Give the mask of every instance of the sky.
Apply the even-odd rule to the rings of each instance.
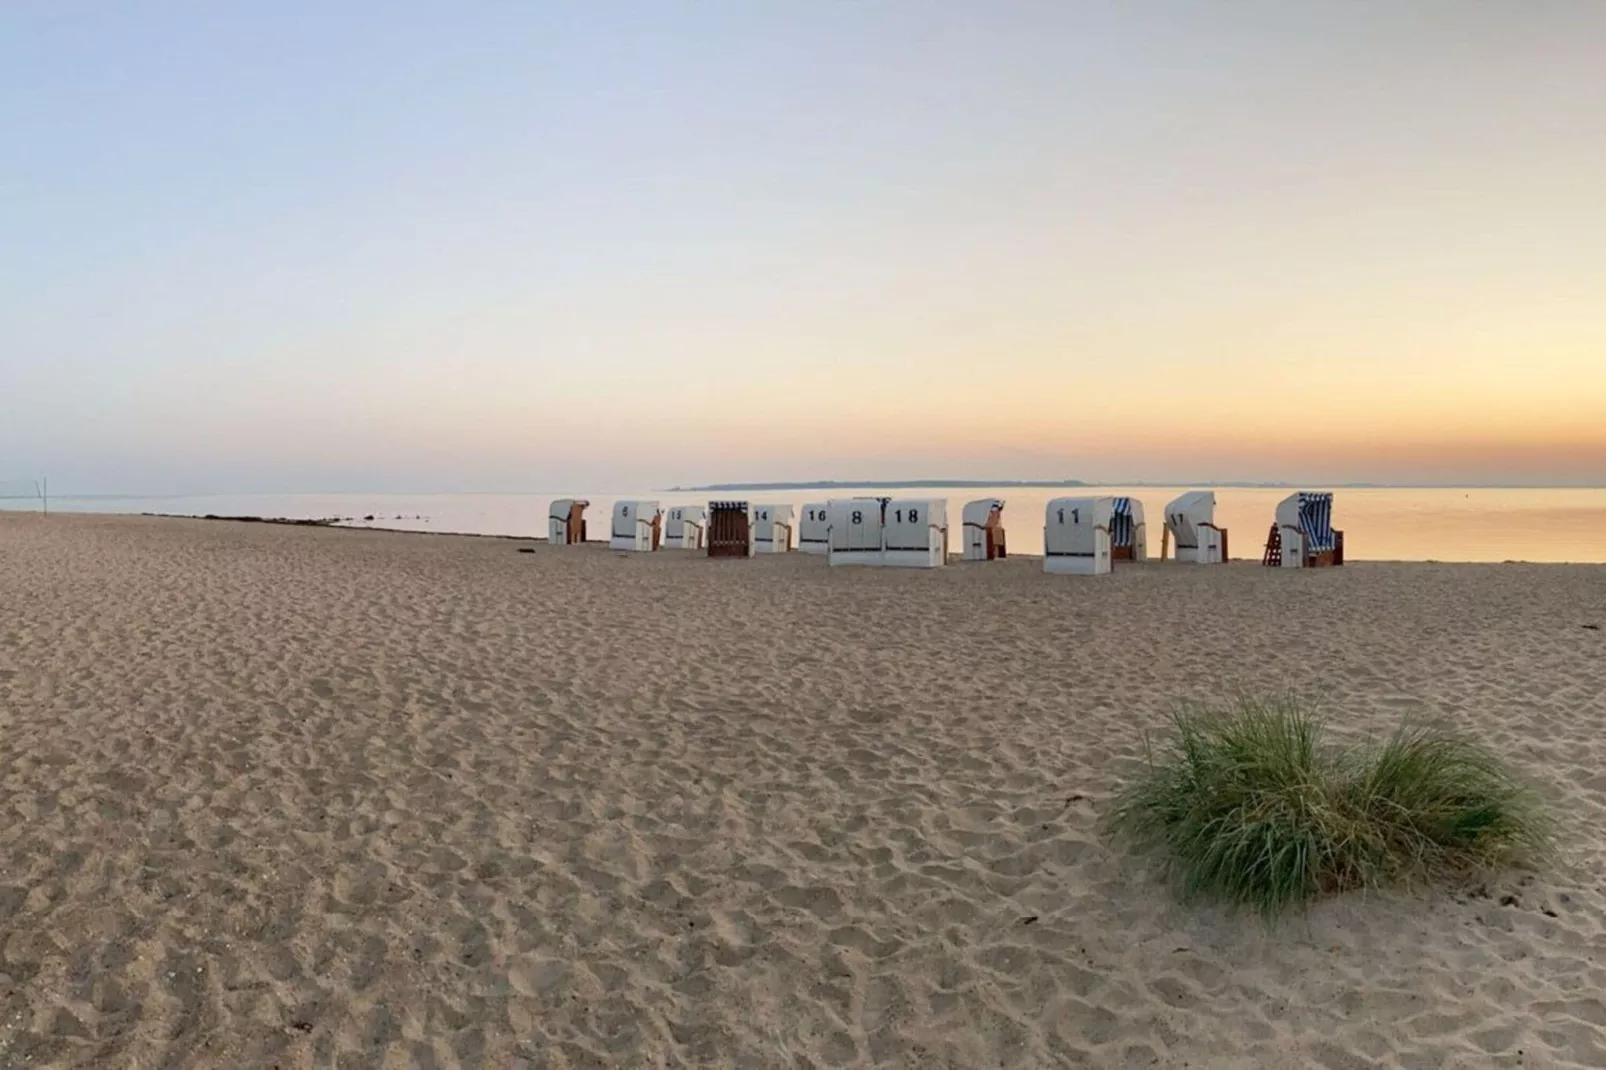
[[[0,478],[46,476],[54,493],[621,489],[736,480],[903,478],[1606,484],[1606,2],[1040,2],[407,2],[10,0],[0,7]]]

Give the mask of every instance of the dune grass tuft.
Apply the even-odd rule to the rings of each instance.
[[[1241,699],[1228,711],[1186,710],[1174,716],[1174,736],[1158,746],[1150,739],[1147,768],[1120,795],[1108,818],[1111,829],[1141,848],[1161,851],[1184,899],[1207,898],[1253,909],[1269,917],[1320,895],[1352,890],[1458,880],[1506,866],[1533,865],[1553,854],[1553,830],[1533,792],[1495,754],[1478,744],[1433,728],[1406,723],[1381,745],[1345,750],[1325,743],[1322,719],[1296,701]]]

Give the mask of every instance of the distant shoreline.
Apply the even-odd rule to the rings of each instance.
[[[1086,487],[1092,485],[1077,480],[1041,481],[1001,480],[997,481],[971,480],[845,481],[828,481],[807,482],[766,482],[713,484],[684,487],[680,486],[665,488],[666,493],[745,491],[825,490],[848,488],[884,488],[891,489],[914,488],[1029,488],[1033,487],[1062,488]]]
[[[664,488],[664,493],[755,491],[828,490],[850,488],[894,489],[917,488],[982,488],[1102,488],[1106,487],[1157,488],[1195,487],[1221,489],[1295,489],[1319,486],[1339,490],[1372,489],[1592,489],[1596,488],[1490,487],[1467,484],[1421,485],[1405,485],[1358,482],[1336,484],[1307,481],[1302,483],[1235,481],[1164,481],[1091,482],[1076,480],[1047,481],[1025,480],[956,480],[922,479],[897,481],[839,481],[725,483]]]

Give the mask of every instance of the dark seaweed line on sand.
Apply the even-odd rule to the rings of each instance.
[[[438,537],[476,538],[518,541],[545,541],[544,537],[445,531],[423,531],[382,527],[354,526],[360,518],[331,517],[310,519],[302,518],[264,517],[251,515],[175,514],[145,512],[138,515],[154,518],[196,520],[263,524],[300,527],[314,527],[353,532],[378,532],[392,534]]]

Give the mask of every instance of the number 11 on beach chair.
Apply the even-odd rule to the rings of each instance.
[[[1044,531],[1044,571],[1048,573],[1097,575],[1109,573],[1111,569],[1111,547],[1110,530],[1114,509],[1114,499],[1110,497],[1055,498],[1047,504]]]

